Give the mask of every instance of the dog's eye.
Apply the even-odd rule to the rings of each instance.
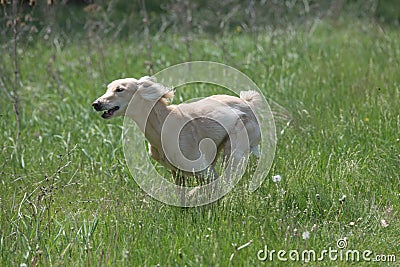
[[[124,88],[117,87],[119,88],[115,88],[117,89],[114,91],[119,92],[125,91],[124,90]]]

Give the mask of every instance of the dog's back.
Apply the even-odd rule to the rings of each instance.
[[[261,134],[258,122],[254,110],[261,105],[261,97],[256,91],[245,91],[241,93],[241,98],[227,95],[216,95],[205,98],[195,102],[185,103],[179,105],[173,106],[173,112],[177,118],[188,121],[185,125],[180,133],[180,145],[182,152],[186,157],[195,159],[200,153],[198,146],[200,141],[206,138],[212,139],[219,150],[225,143],[229,141],[229,135],[238,129],[238,120],[241,120],[247,132],[247,136],[251,151],[258,157],[258,145],[261,139]],[[244,139],[246,136],[242,136]]]

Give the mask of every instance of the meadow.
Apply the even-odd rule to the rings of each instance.
[[[350,261],[356,265],[390,265],[400,261],[399,217],[400,197],[400,33],[396,27],[382,27],[370,21],[344,19],[337,22],[315,20],[310,27],[300,26],[266,30],[256,35],[237,29],[228,34],[213,37],[203,33],[193,37],[189,45],[177,34],[166,34],[150,40],[139,33],[123,38],[61,40],[51,43],[43,41],[31,42],[19,49],[21,139],[19,145],[16,136],[16,122],[13,110],[11,90],[6,85],[6,73],[12,74],[12,57],[4,56],[1,62],[2,78],[0,108],[1,153],[0,222],[0,266],[256,266],[273,265],[347,266],[348,262],[339,259],[331,260],[326,256],[323,261],[279,261],[275,252],[273,260],[260,261],[256,255],[266,247],[270,250],[338,250],[337,240],[346,240],[348,250],[372,251],[371,260],[383,255],[382,262]],[[189,60],[207,60],[219,62],[235,67],[253,79],[265,95],[275,103],[278,140],[273,166],[261,188],[251,194],[246,190],[251,174],[245,175],[235,189],[219,201],[204,207],[192,208],[172,207],[153,199],[140,189],[133,178],[140,173],[130,173],[125,163],[121,139],[123,118],[104,121],[91,107],[92,101],[105,92],[107,82],[122,77],[140,77]],[[205,85],[194,85],[194,90],[177,92],[174,103],[209,94]],[[278,174],[283,178],[278,182],[271,178]]]

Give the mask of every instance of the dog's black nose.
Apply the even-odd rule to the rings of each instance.
[[[99,111],[101,108],[101,104],[97,101],[96,101],[92,103],[92,105],[96,111]]]

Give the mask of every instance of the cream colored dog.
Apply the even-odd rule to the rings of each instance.
[[[129,78],[116,80],[110,83],[105,94],[94,101],[93,106],[96,111],[104,111],[102,118],[107,119],[117,116],[127,116],[134,120],[149,142],[149,148],[150,156],[164,166],[171,170],[177,184],[183,185],[185,181],[184,177],[190,175],[203,178],[210,175],[213,180],[218,177],[215,166],[218,151],[223,150],[225,162],[232,158],[236,160],[235,164],[250,151],[258,157],[258,147],[261,137],[260,129],[254,111],[262,102],[259,93],[252,91],[244,91],[240,92],[240,98],[226,95],[214,95],[195,102],[176,105],[168,105],[169,100],[173,97],[173,91],[156,82],[153,78],[146,76],[139,79]],[[204,140],[213,141],[202,143]]]

